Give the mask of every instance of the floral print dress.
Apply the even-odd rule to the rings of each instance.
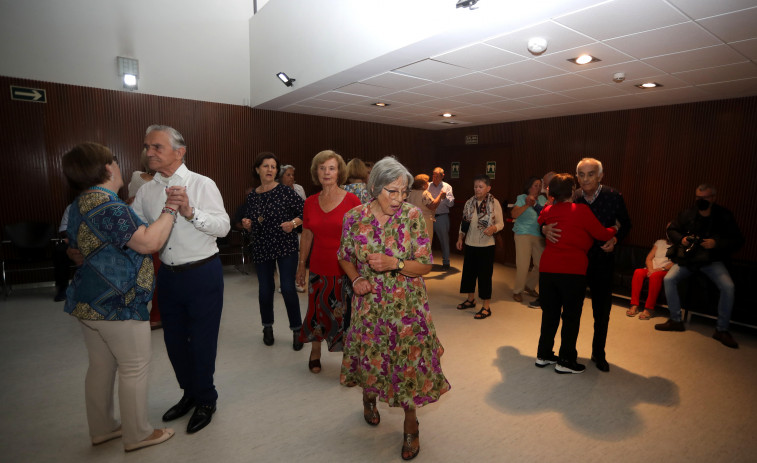
[[[413,409],[438,400],[441,395],[449,390],[450,386],[441,369],[440,360],[444,350],[437,337],[430,313],[424,280],[420,277],[411,278],[395,272],[374,272],[367,263],[367,254],[380,253],[426,264],[432,264],[431,247],[421,210],[409,203],[402,203],[402,207],[382,226],[373,215],[369,204],[354,208],[345,215],[338,257],[355,265],[360,275],[372,284],[376,292],[360,296],[354,295],[352,303],[353,313],[349,329],[345,336],[344,351],[340,381],[345,386],[360,386],[369,394],[375,394],[391,406]]]

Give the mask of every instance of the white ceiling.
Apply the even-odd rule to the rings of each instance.
[[[332,87],[326,78],[317,85],[330,89],[312,96],[312,91],[299,101],[269,101],[259,106],[275,110],[430,129],[438,129],[635,108],[757,95],[757,0],[615,0],[513,30],[496,37],[404,64],[344,85],[343,79],[334,78]],[[525,46],[531,37],[542,37],[548,40],[548,49],[539,56],[532,55]],[[566,61],[587,52],[602,61],[581,66]],[[634,85],[649,81],[662,84],[661,89],[641,90]],[[625,73],[625,81],[613,82],[613,74]],[[439,115],[446,111],[456,116],[446,119]],[[390,104],[382,108],[371,104],[379,101]],[[486,2],[499,0],[480,0],[479,7]]]

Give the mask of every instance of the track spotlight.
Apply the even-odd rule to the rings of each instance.
[[[296,79],[288,77],[285,73],[281,72],[280,72],[276,74],[279,79],[288,87],[291,87]]]

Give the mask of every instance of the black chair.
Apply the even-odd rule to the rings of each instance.
[[[217,238],[217,245],[219,249],[219,256],[223,257],[228,256],[239,257],[241,261],[240,263],[235,263],[235,268],[242,273],[247,274],[245,263],[246,259],[246,241],[245,234],[237,230],[231,229],[227,236],[221,238]]]
[[[15,272],[30,272],[54,268],[52,259],[54,246],[55,228],[51,223],[21,222],[13,224],[5,225],[3,230],[2,245],[0,249],[0,258],[2,262],[2,281],[4,296],[7,300],[11,285],[8,280],[8,274]]]

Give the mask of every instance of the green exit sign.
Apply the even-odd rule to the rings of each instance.
[[[11,95],[11,99],[14,100],[34,102],[41,103],[46,103],[46,91],[43,89],[39,89],[16,86],[10,85]]]

